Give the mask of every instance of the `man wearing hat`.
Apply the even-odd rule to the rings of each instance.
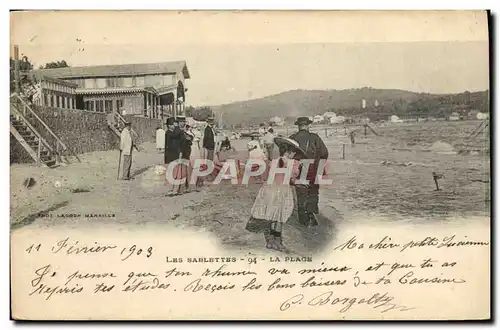
[[[122,176],[122,180],[130,180],[130,172],[132,161],[132,153],[133,143],[131,134],[130,130],[131,124],[130,122],[125,122],[125,126],[121,133],[120,140],[120,150],[123,155],[123,163]]]
[[[179,158],[180,150],[180,141],[183,133],[181,129],[179,128],[178,123],[173,117],[168,117],[166,123],[167,127],[167,131],[165,135],[164,163],[167,165],[171,162]]]
[[[316,226],[318,223],[315,214],[319,214],[319,184],[315,183],[320,160],[324,160],[328,159],[328,149],[320,137],[316,134],[309,131],[309,127],[312,122],[309,117],[298,117],[295,123],[298,127],[299,131],[289,137],[297,142],[306,155],[306,159],[314,160],[314,163],[310,164],[306,177],[309,182],[307,185],[296,185],[299,221],[302,225],[309,226]]]
[[[207,121],[207,126],[205,127],[203,139],[203,143],[202,147],[206,149],[207,151],[207,159],[213,161],[214,157],[215,143],[215,134],[213,126],[214,120],[213,118],[208,118]]]

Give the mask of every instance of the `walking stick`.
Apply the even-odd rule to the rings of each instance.
[[[122,157],[121,158],[122,154],[122,150],[120,150],[119,160],[118,169],[117,176],[117,180],[119,180],[120,170],[121,159]]]

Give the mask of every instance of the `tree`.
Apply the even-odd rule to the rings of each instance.
[[[191,117],[195,120],[198,121],[206,121],[209,117],[213,116],[213,112],[211,107],[205,106],[196,108],[191,106],[188,106],[185,110],[186,116]]]
[[[68,63],[64,60],[61,61],[46,63],[45,66],[40,66],[40,69],[47,69],[62,68],[69,67]]]
[[[28,79],[23,74],[33,69],[33,65],[29,60],[27,56],[23,56],[19,64],[19,69],[21,76],[21,84],[24,82],[22,81]],[[10,88],[11,92],[15,90],[15,60],[12,58],[10,58]]]

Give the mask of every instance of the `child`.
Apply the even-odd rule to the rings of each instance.
[[[276,173],[273,180],[264,183],[260,189],[251,210],[251,217],[246,229],[252,232],[251,222],[267,222],[267,228],[264,229],[264,237],[266,241],[266,248],[281,251],[287,251],[282,240],[282,226],[288,219],[292,215],[294,207],[294,194],[289,182],[285,182],[285,173]],[[280,155],[276,162],[271,165],[283,168],[293,164],[290,180],[293,183],[299,175],[299,161],[294,159],[296,156],[301,157],[305,157],[305,153],[299,146],[297,142],[288,138],[277,137],[273,141],[278,145]]]
[[[258,161],[266,161],[266,156],[264,152],[261,148],[259,142],[255,140],[253,140],[247,143],[248,157],[249,160]],[[252,183],[255,179],[255,181],[260,182],[264,177],[264,175],[260,175],[258,176],[253,176],[251,177]],[[255,172],[259,170],[259,165],[257,164],[252,164],[250,169],[247,169],[253,172]]]

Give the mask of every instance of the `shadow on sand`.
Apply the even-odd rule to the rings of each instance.
[[[309,228],[299,225],[298,216],[294,214],[287,223],[284,230],[295,232],[298,240],[300,240],[293,245],[304,245],[297,252],[302,250],[303,251],[311,253],[319,253],[323,251],[330,242],[334,239],[338,232],[336,224],[342,221],[343,219],[342,215],[335,209],[329,206],[326,206],[317,214],[318,226]],[[291,246],[293,251],[297,251]]]
[[[151,168],[151,166],[147,166],[136,170],[131,174],[131,178],[135,178],[135,177],[140,175],[144,173],[150,168]]]
[[[11,230],[15,230],[31,224],[38,218],[43,214],[45,214],[56,210],[63,207],[67,206],[69,203],[68,201],[63,201],[63,202],[56,204],[45,210],[37,212],[33,214],[28,215],[28,216],[21,220],[12,224],[11,225]]]
[[[267,251],[263,233],[263,229],[268,227],[270,223],[266,221],[252,221],[250,212],[260,185],[220,185],[204,188],[211,194],[205,194],[203,199],[188,208],[193,215],[192,226],[202,226],[208,228],[220,241],[221,245],[231,249],[256,253]],[[319,224],[317,227],[307,228],[298,224],[298,215],[295,211],[283,227],[283,242],[291,254],[297,256],[309,256],[323,252],[337,236],[338,232],[337,224],[343,221],[343,217],[336,209],[326,205],[317,216]],[[276,251],[272,252],[281,253]]]

